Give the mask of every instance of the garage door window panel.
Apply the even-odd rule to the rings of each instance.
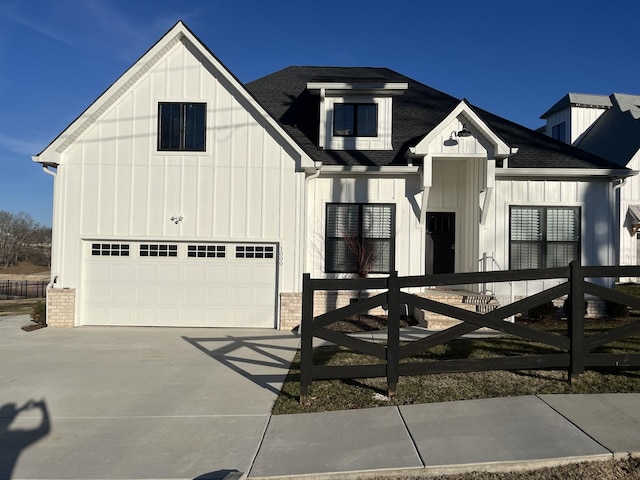
[[[140,244],[140,257],[178,257],[178,250],[177,245],[157,244]]]
[[[129,244],[123,244],[101,243],[92,243],[91,248],[91,256],[129,256]]]
[[[274,246],[249,245],[245,245],[243,246],[236,246],[236,258],[247,258],[270,259],[274,258]]]
[[[187,250],[187,256],[190,258],[225,258],[226,254],[226,246],[222,245],[188,245]]]

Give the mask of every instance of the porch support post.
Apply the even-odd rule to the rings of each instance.
[[[422,198],[420,214],[420,224],[424,226],[426,219],[426,213],[427,213],[430,188],[433,182],[433,160],[430,154],[425,155],[423,160],[422,175]]]

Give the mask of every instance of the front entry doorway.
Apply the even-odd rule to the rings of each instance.
[[[447,212],[427,212],[426,221],[426,274],[431,274],[454,273],[455,265],[455,213]]]

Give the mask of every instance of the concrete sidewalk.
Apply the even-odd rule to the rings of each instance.
[[[297,415],[272,416],[263,441],[248,477],[255,479],[310,476],[314,478],[364,478],[372,474],[442,473],[539,467],[586,460],[597,460],[640,453],[640,394],[606,394],[602,395],[545,395],[477,400]]]

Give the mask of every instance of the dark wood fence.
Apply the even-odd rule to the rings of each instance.
[[[0,297],[4,298],[8,297],[13,298],[45,298],[48,281],[32,281],[24,280],[20,281],[8,280],[0,280]]]
[[[554,369],[567,369],[570,380],[582,374],[587,367],[640,367],[640,354],[594,353],[594,349],[608,343],[629,337],[640,332],[640,321],[633,321],[626,325],[598,334],[585,336],[585,295],[590,295],[640,310],[640,299],[593,283],[592,278],[640,277],[640,266],[582,266],[577,261],[566,267],[547,269],[450,274],[398,277],[396,272],[386,278],[332,279],[311,279],[309,274],[303,274],[303,305],[301,333],[301,401],[305,401],[313,379],[329,379],[386,377],[389,395],[394,395],[400,375],[496,370]],[[469,311],[457,307],[403,292],[402,288],[508,282],[547,279],[567,279],[562,284],[484,314]],[[444,344],[484,327],[556,348],[560,353],[519,356],[446,360],[427,362],[400,362],[405,359],[438,345]],[[564,295],[568,295],[571,313],[566,334],[561,335],[514,323],[503,321],[509,317],[522,313]],[[333,323],[379,306],[388,306],[388,324],[386,345],[369,342],[325,328]],[[459,319],[462,323],[411,342],[400,344],[400,312],[403,305],[414,307]],[[313,341],[315,337],[385,361],[379,364],[350,366],[313,365]],[[380,294],[314,317],[314,291],[383,290]]]

